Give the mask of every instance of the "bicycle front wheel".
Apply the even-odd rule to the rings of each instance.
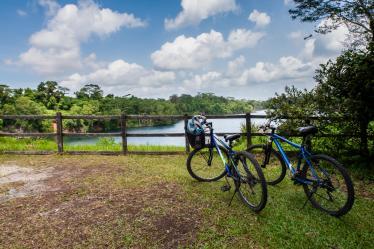
[[[190,175],[195,179],[199,181],[207,182],[214,181],[221,179],[222,177],[226,175],[226,170],[220,157],[216,149],[208,147],[204,147],[202,148],[194,149],[189,155],[187,159],[187,169]],[[226,162],[228,157],[227,153],[223,147],[220,147],[222,154],[225,158]]]
[[[260,211],[265,207],[267,200],[267,188],[266,181],[261,168],[258,163],[251,154],[245,151],[237,153],[234,159],[236,165],[232,168],[233,172],[233,177],[241,199],[249,208],[256,212]]]
[[[333,158],[322,154],[320,155],[313,155],[310,159],[312,166],[311,168],[306,162],[302,170],[302,176],[309,180],[315,181],[313,185],[303,185],[305,193],[313,206],[328,213],[333,216],[339,217],[347,213],[352,208],[354,201],[354,189],[352,181],[346,169],[338,162]]]
[[[257,144],[250,146],[247,150],[247,152],[251,153],[260,164],[266,180],[269,185],[275,185],[281,182],[284,178],[286,174],[286,165],[283,160],[280,154],[275,150],[271,147],[270,153],[269,162],[265,164],[266,150],[266,144]]]

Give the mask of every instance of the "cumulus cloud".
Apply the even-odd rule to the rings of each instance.
[[[291,4],[293,1],[294,0],[284,0],[284,4],[287,5]]]
[[[257,62],[255,66],[246,70],[242,74],[239,79],[239,84],[247,84],[251,82],[257,83],[261,82],[265,82],[285,80],[293,79],[294,80],[310,77],[314,70],[311,63],[304,63],[299,59],[292,56],[285,57],[281,57],[277,63],[273,63]]]
[[[290,32],[288,35],[288,38],[295,40],[299,40],[303,38],[303,33],[300,31],[292,31],[294,32]]]
[[[227,74],[233,76],[240,74],[243,70],[244,65],[246,61],[245,57],[242,55],[238,56],[240,57],[235,58],[235,59],[228,62],[227,70]]]
[[[73,69],[81,69],[85,60],[81,58],[80,47],[81,43],[86,41],[93,36],[105,37],[117,31],[123,27],[132,28],[146,26],[145,22],[131,14],[123,13],[119,13],[106,8],[101,8],[92,1],[79,1],[78,5],[72,4],[68,4],[55,10],[55,14],[48,20],[47,27],[31,35],[29,42],[31,46],[28,51],[24,52],[19,56],[21,64],[29,66],[34,70],[43,74],[56,74]],[[54,9],[55,1],[49,1],[46,0],[38,2]]]
[[[235,0],[203,0],[205,1],[197,0],[182,0],[181,2],[182,10],[175,19],[165,19],[164,23],[167,30],[176,29],[186,26],[191,25],[197,25],[203,20],[215,15],[226,12],[233,11],[238,8],[237,7]]]
[[[340,54],[342,50],[346,47],[346,40],[349,34],[349,29],[345,26],[341,26],[329,33],[323,35],[321,34],[316,34],[311,38],[305,41],[303,51],[302,49],[301,56],[302,58],[313,62],[317,67],[320,63],[324,63],[330,58],[334,58]],[[319,25],[323,25],[326,21],[326,20],[320,23]]]
[[[300,59],[292,56],[281,57],[276,63],[262,62],[258,62],[252,67],[245,67],[245,58],[241,56],[229,62],[228,67],[225,73],[215,71],[194,75],[182,81],[184,89],[190,89],[197,92],[215,89],[224,89],[229,86],[232,89],[249,89],[246,87],[251,86],[276,83],[279,84],[285,81],[291,81],[292,83],[309,81],[313,75],[314,69],[314,65],[308,62],[304,62]]]
[[[203,33],[196,37],[187,37],[183,35],[179,36],[172,42],[168,42],[162,45],[161,49],[156,51],[151,54],[151,58],[155,66],[159,68],[172,70],[189,69],[194,69],[199,68],[207,64],[216,58],[226,58],[232,55],[234,51],[244,48],[250,47],[254,47],[265,34],[261,32],[254,32],[244,29],[238,29],[232,31],[229,35],[227,40],[224,39],[223,35],[219,32],[212,30],[208,33]]]
[[[116,60],[88,74],[83,74],[75,73],[60,82],[63,86],[70,88],[68,89],[76,90],[80,88],[85,84],[90,83],[97,84],[103,87],[103,89],[109,92],[119,93],[123,93],[131,89],[132,92],[140,90],[154,89],[167,86],[175,82],[176,76],[174,72],[151,70],[146,69],[142,66],[135,63],[129,63],[120,59],[121,60]]]
[[[222,73],[214,71],[212,71],[199,75],[198,74],[189,79],[185,79],[183,82],[183,87],[186,89],[196,89],[200,90],[209,89],[216,86],[228,86],[229,81],[227,78],[226,79]]]
[[[248,20],[249,20],[255,23],[257,27],[264,27],[268,25],[271,21],[271,18],[267,13],[263,12],[259,12],[258,10],[254,9],[250,14],[248,18]]]

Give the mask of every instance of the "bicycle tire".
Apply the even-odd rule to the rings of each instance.
[[[280,154],[280,153],[273,148],[271,148],[271,152],[270,159],[272,161],[278,161],[270,168],[268,164],[266,166],[264,161],[265,159],[265,154],[266,146],[268,145],[262,144],[258,144],[248,147],[246,151],[252,154],[255,158],[261,165],[267,184],[271,185],[275,185],[279,183],[285,178],[286,172],[287,167]]]
[[[351,178],[346,170],[338,161],[331,157],[326,155],[320,154],[312,155],[310,159],[313,165],[314,170],[319,173],[319,177],[324,177],[322,178],[326,183],[326,191],[328,198],[322,196],[321,193],[317,193],[318,189],[312,195],[312,190],[310,185],[303,185],[304,191],[312,205],[316,208],[326,212],[331,215],[337,217],[344,215],[350,211],[354,203],[354,187]],[[346,192],[347,197],[343,205],[336,210],[329,209],[322,204],[322,199],[324,202],[328,201],[332,202],[332,192],[341,192],[343,196]],[[338,176],[335,175],[336,179],[332,180],[333,172],[326,167],[329,165],[339,173],[341,174],[341,178],[344,182],[345,188],[338,186],[339,182]],[[302,170],[302,176],[308,178],[308,169],[310,169],[309,165],[305,163]],[[317,200],[316,197],[317,195],[321,201]]]
[[[215,148],[205,147],[201,147],[203,148],[198,148],[193,150],[189,155],[186,162],[188,171],[191,176],[195,179],[199,181],[206,182],[216,181],[220,179],[226,175],[226,169],[223,165],[220,157],[219,156],[217,151],[214,152]],[[208,158],[204,158],[204,154],[207,150],[211,150],[212,161],[215,165],[209,165],[207,159]],[[200,155],[203,158],[200,158],[201,167],[204,168],[203,171],[199,173],[197,169],[196,170],[195,165],[200,163],[196,161]],[[227,151],[221,146],[219,146],[220,149],[227,160],[228,156]],[[219,162],[215,163],[215,158],[217,158]],[[208,173],[208,171],[212,171]]]
[[[237,162],[237,168],[239,172],[240,176],[239,178],[235,170],[233,172],[234,179],[241,179],[235,181],[235,184],[238,189],[238,192],[241,199],[247,207],[256,212],[260,212],[266,205],[267,201],[267,186],[266,181],[261,168],[257,161],[250,153],[245,151],[241,151],[236,154],[234,161]],[[254,193],[254,188],[256,184],[261,192],[261,195],[259,199],[258,203],[253,203],[247,196],[254,197],[259,193]],[[246,195],[245,186],[253,193],[248,192],[249,195]],[[245,171],[239,171],[242,166]],[[252,167],[248,167],[248,160]]]

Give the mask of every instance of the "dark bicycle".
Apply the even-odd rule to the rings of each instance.
[[[227,178],[232,179],[234,183],[234,193],[231,199],[230,203],[237,192],[243,202],[251,209],[257,212],[261,211],[265,206],[267,201],[267,188],[265,179],[260,166],[251,154],[245,151],[241,151],[237,152],[232,149],[232,144],[234,140],[240,138],[240,134],[233,135],[224,137],[227,144],[216,136],[213,131],[213,127],[211,122],[207,122],[205,116],[194,116],[188,123],[186,130],[191,146],[195,148],[189,155],[187,161],[187,168],[190,175],[197,180],[207,182],[218,180],[226,176],[227,184],[220,189],[223,191],[229,191],[231,186]]]
[[[298,128],[299,132],[303,139],[301,144],[294,143],[275,133],[276,127],[272,127],[269,122],[267,125],[260,127],[264,132],[270,128],[271,133],[266,133],[269,137],[268,143],[255,145],[250,146],[247,151],[253,154],[260,163],[264,173],[266,180],[269,185],[275,185],[282,181],[285,177],[287,168],[290,170],[292,179],[296,185],[302,185],[307,198],[305,205],[309,200],[314,207],[324,211],[333,216],[339,217],[349,212],[353,205],[354,201],[354,189],[352,181],[347,171],[338,161],[331,157],[323,154],[312,154],[307,147],[306,143],[312,135],[318,132],[317,127],[313,126],[302,127]],[[296,168],[294,168],[281,145],[280,141],[285,142],[298,149],[298,162]],[[279,150],[277,152],[273,147],[273,142]]]

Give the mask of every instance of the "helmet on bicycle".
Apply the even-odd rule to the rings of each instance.
[[[200,120],[202,119],[201,116],[193,116],[192,119],[189,120],[187,124],[186,131],[188,134],[195,135],[199,135],[204,133],[204,130],[202,124],[204,123]]]

